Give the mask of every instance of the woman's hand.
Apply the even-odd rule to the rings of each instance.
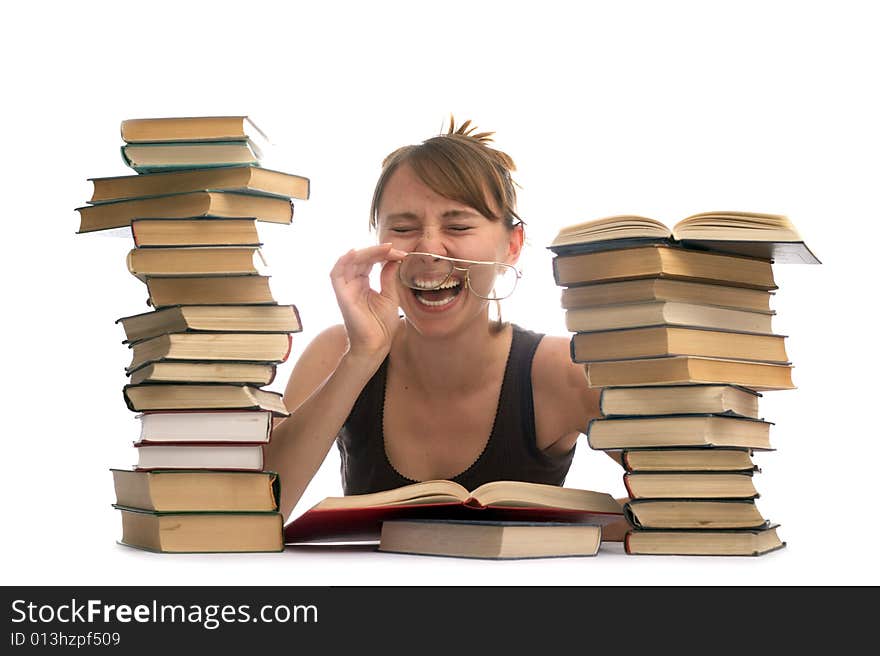
[[[331,280],[343,318],[349,341],[349,355],[371,359],[382,359],[389,352],[393,337],[399,324],[398,306],[399,302],[396,277],[399,263],[406,254],[388,243],[357,250],[353,249],[337,260],[330,274]],[[379,293],[370,287],[369,274],[376,263],[382,263]]]

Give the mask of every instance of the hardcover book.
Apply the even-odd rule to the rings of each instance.
[[[118,507],[122,520],[122,544],[147,550],[166,553],[258,552],[277,552],[283,550],[281,513],[275,512],[250,513],[242,512],[221,513],[211,512],[163,513]]]
[[[163,277],[147,277],[148,303],[156,309],[177,305],[233,305],[254,304],[267,305],[276,303],[269,284],[270,276],[251,276]]]
[[[115,322],[122,325],[126,338],[125,343],[131,343],[171,333],[194,332],[229,333],[236,332],[269,333],[292,333],[301,332],[302,326],[297,308],[293,305],[179,305],[120,318]]]
[[[777,550],[786,546],[777,533],[778,524],[769,524],[759,528],[742,530],[644,530],[627,532],[624,539],[624,546],[626,554],[745,556],[757,556]]]
[[[270,512],[278,510],[280,490],[279,477],[273,472],[253,472],[192,470],[143,471],[112,469],[117,507],[162,512]]]
[[[666,278],[694,282],[743,287],[766,292],[777,289],[770,261],[766,260],[654,244],[615,250],[557,255],[551,261],[556,284],[563,287],[648,278]]]
[[[320,541],[358,541],[379,539],[382,523],[394,519],[446,519],[492,521],[571,522],[591,523],[602,526],[622,518],[622,507],[611,495],[594,491],[515,481],[493,481],[470,491],[454,481],[436,480],[421,482],[378,493],[326,498],[285,526],[285,542],[290,543]]]
[[[378,551],[412,554],[492,559],[510,559],[585,556],[595,556],[601,543],[601,527],[594,524],[551,522],[523,522],[409,519],[383,521]]]
[[[733,211],[717,211],[692,215],[681,220],[671,228],[654,219],[633,215],[618,215],[567,226],[560,230],[549,248],[556,253],[576,252],[620,248],[622,244],[636,244],[648,242],[659,242],[743,255],[770,260],[781,263],[798,263],[817,264],[821,263],[805,243],[790,219],[784,215]]]
[[[288,198],[309,199],[310,181],[305,177],[251,165],[222,167],[197,168],[175,171],[111,177],[89,178],[93,185],[93,193],[89,203],[94,204],[110,201],[198,191],[232,191],[267,195]]]
[[[603,331],[575,333],[570,340],[571,359],[575,362],[582,363],[615,360],[668,357],[681,355],[734,360],[742,360],[778,364],[788,364],[784,335],[760,334],[684,326],[658,325],[654,326]]]
[[[280,393],[248,385],[215,384],[211,385],[189,384],[146,384],[128,384],[123,387],[123,394],[126,404],[130,410],[138,412],[155,411],[232,409],[237,410],[259,409],[271,411],[276,416],[289,416]]]
[[[80,225],[78,233],[83,233],[120,228],[129,228],[133,219],[146,218],[195,218],[199,217],[234,218],[247,218],[274,223],[290,224],[293,217],[293,203],[289,199],[268,197],[264,195],[217,191],[198,191],[189,193],[173,194],[108,202],[97,205],[89,205],[76,208],[80,215]]]

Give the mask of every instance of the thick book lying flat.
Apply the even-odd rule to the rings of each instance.
[[[205,333],[188,332],[166,334],[130,344],[132,359],[127,369],[129,373],[146,364],[164,361],[219,361],[281,363],[286,360],[291,350],[292,338],[288,333]]]
[[[731,211],[718,211],[696,214],[682,219],[671,228],[654,219],[633,215],[621,215],[570,225],[561,229],[549,247],[553,252],[560,253],[620,248],[622,244],[633,244],[656,241],[683,245],[687,247],[739,254],[787,263],[820,264],[819,260],[807,246],[791,221],[785,215]]]
[[[757,498],[758,492],[753,481],[752,472],[729,473],[725,472],[649,472],[637,473],[627,472],[623,479],[629,498],[633,499],[648,498],[666,498],[671,499],[694,498]]]
[[[176,193],[186,193],[203,190],[244,192],[291,198],[308,199],[310,182],[308,178],[251,165],[216,168],[191,169],[176,171],[111,177],[89,178],[93,185],[92,204],[117,200],[155,196]]]
[[[795,389],[791,376],[791,365],[691,356],[672,356],[670,357],[648,358],[594,362],[584,365],[588,383],[592,387],[630,386],[680,384],[733,384],[756,390]]]
[[[138,458],[136,469],[141,470],[166,469],[208,469],[250,471],[258,471],[263,469],[263,451],[261,443],[234,443],[230,442],[218,443],[203,442],[191,443],[167,442],[153,443],[138,441],[133,445],[137,448]]]
[[[729,308],[704,304],[697,304],[666,301],[654,301],[642,303],[624,303],[609,305],[567,309],[564,313],[566,328],[569,332],[589,332],[660,325],[664,324],[753,333],[772,333],[772,311],[753,311]]]
[[[171,276],[230,276],[265,275],[268,271],[268,266],[259,247],[244,247],[224,246],[226,247],[146,248],[134,248],[127,255],[126,264],[130,273],[142,281],[148,277]]]
[[[234,332],[273,333],[293,333],[302,331],[302,326],[297,308],[292,305],[192,305],[188,306],[174,306],[121,318],[115,322],[121,324],[125,332],[127,344],[169,333],[194,332],[229,333]]]
[[[120,135],[126,143],[172,142],[181,141],[243,141],[248,139],[268,142],[268,138],[249,116],[236,116],[153,117],[126,119],[120,123]]]
[[[538,521],[577,522],[604,525],[622,518],[622,507],[610,494],[592,491],[516,481],[498,481],[487,483],[470,492],[454,481],[436,480],[416,483],[396,489],[370,494],[326,498],[289,523],[284,530],[286,543],[321,541],[358,541],[379,539],[382,522],[394,519],[454,519],[492,521]]]
[[[130,384],[151,383],[200,383],[243,384],[259,386],[269,385],[273,382],[277,371],[277,365],[268,363],[221,362],[160,361],[147,364],[130,371]]]
[[[756,449],[771,449],[770,432],[771,422],[748,418],[723,415],[661,415],[654,417],[633,417],[593,418],[588,422],[586,433],[590,447],[597,450],[654,447],[723,446]]]
[[[273,223],[290,224],[293,217],[293,204],[289,199],[269,197],[264,195],[216,191],[199,191],[195,192],[116,201],[76,208],[80,215],[80,233],[129,227],[134,218],[187,218],[206,217],[229,218],[250,218]]]
[[[625,552],[629,554],[664,555],[709,555],[732,556],[759,556],[782,548],[787,545],[777,534],[778,524],[769,524],[761,528],[744,530],[651,530],[631,531],[627,533],[624,539]]]
[[[728,499],[705,500],[699,499],[661,500],[653,499],[635,499],[624,504],[624,514],[633,527],[648,529],[757,529],[766,526],[767,522],[758,509],[754,500]]]
[[[788,364],[784,335],[766,335],[683,326],[659,325],[655,326],[592,332],[575,333],[570,340],[571,360],[580,363],[630,359],[657,358],[680,355],[783,364]]]
[[[594,556],[598,551],[601,541],[601,527],[593,524],[549,522],[521,522],[411,519],[383,521],[378,551],[412,554],[493,559],[513,559],[551,557]]]
[[[136,143],[123,145],[120,150],[124,163],[139,173],[148,173],[207,167],[219,167],[249,165],[258,165],[263,152],[255,142],[248,141],[210,142]]]
[[[603,388],[600,394],[600,411],[603,416],[646,416],[672,414],[727,414],[758,418],[758,401],[760,394],[746,388],[730,385],[672,385],[668,386],[614,387]]]
[[[112,469],[117,506],[150,511],[165,512],[269,512],[278,510],[280,490],[279,477],[273,472],[204,471],[200,470],[141,471]]]
[[[162,412],[147,412],[139,415],[141,427],[139,440],[149,442],[254,442],[269,443],[273,423],[273,415],[270,411],[260,410],[237,411],[233,410],[217,410],[208,412],[192,411]]]
[[[765,260],[700,251],[662,245],[650,245],[616,250],[558,255],[551,261],[556,284],[563,287],[647,278],[662,278],[742,287],[766,291],[777,289],[771,263]]]
[[[151,551],[175,553],[246,552],[275,552],[283,550],[282,531],[282,515],[277,512],[249,513],[240,512],[222,513],[191,512],[185,513],[160,513],[117,507],[121,514],[122,522],[122,544]]]
[[[287,416],[289,413],[285,407],[280,393],[247,385],[217,384],[210,385],[190,384],[130,384],[123,387],[123,394],[127,407],[133,411],[215,410],[224,409],[246,410],[251,409],[261,409],[271,411],[277,416]]]
[[[250,275],[252,276],[163,277],[147,277],[146,282],[149,297],[147,302],[156,309],[177,305],[212,305],[275,304],[276,302],[270,288],[269,276]]]
[[[712,284],[655,277],[615,282],[600,283],[574,287],[566,287],[561,290],[561,304],[564,309],[570,309],[629,303],[645,303],[659,301],[665,301],[692,304],[720,306],[751,311],[770,311],[770,300],[774,293],[770,291],[729,286],[724,284]]]
[[[131,219],[131,235],[136,248],[173,247],[187,247],[202,246],[206,247],[227,246],[262,246],[255,219],[198,218],[192,219],[169,218],[165,219]]]
[[[689,448],[625,449],[620,452],[620,463],[627,472],[673,472],[692,471],[697,472],[720,471],[760,471],[752,460],[752,450],[748,448],[706,447]]]

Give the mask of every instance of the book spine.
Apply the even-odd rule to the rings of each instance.
[[[288,343],[286,351],[283,356],[281,362],[286,362],[292,350],[292,335],[288,332],[287,337]],[[274,372],[273,374],[273,380],[274,378]]]
[[[626,491],[627,491],[627,495],[630,499],[635,498],[636,495],[634,494],[629,480],[630,476],[627,472],[623,477],[623,481]]]

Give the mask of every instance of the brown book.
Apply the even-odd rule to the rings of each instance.
[[[767,291],[777,289],[770,261],[765,260],[658,245],[650,245],[640,247],[615,250],[557,255],[551,262],[556,283],[563,287],[614,281],[656,277],[737,286]]]
[[[219,276],[197,277],[147,277],[146,282],[150,305],[157,309],[177,305],[217,305],[272,304],[276,303],[271,291],[268,276]]]
[[[758,492],[754,484],[752,472],[738,472],[734,473],[722,472],[645,472],[639,473],[627,472],[624,476],[624,482],[628,495],[632,499],[656,498],[677,499],[687,499],[706,498],[710,499],[727,498],[754,498],[758,496]]]
[[[673,356],[669,357],[594,362],[584,365],[588,382],[591,387],[630,386],[702,383],[733,384],[757,390],[795,389],[791,376],[791,365],[689,356]]]
[[[767,522],[760,512],[753,499],[679,500],[635,499],[624,504],[624,514],[634,528],[657,529],[756,529],[766,526]]]
[[[125,143],[191,141],[219,141],[268,140],[265,134],[249,116],[197,116],[193,117],[158,117],[127,119],[121,122],[120,130],[122,139]]]
[[[245,332],[290,333],[300,332],[302,328],[298,311],[294,305],[188,305],[184,306],[174,306],[121,318],[115,322],[121,324],[125,332],[127,342],[134,342],[169,333],[192,332]]]
[[[293,205],[290,200],[262,195],[215,191],[198,191],[194,192],[116,201],[76,208],[80,215],[79,233],[130,227],[132,220],[138,218],[188,218],[205,217],[228,218],[251,218],[272,223],[289,224],[293,217]]]
[[[123,396],[128,408],[135,412],[189,410],[237,410],[258,409],[271,411],[277,416],[289,416],[280,393],[247,385],[216,384],[210,385],[188,384],[128,384],[123,387]]]
[[[774,292],[763,290],[717,284],[710,284],[655,277],[616,282],[602,283],[563,288],[561,292],[561,304],[564,309],[583,308],[604,305],[614,305],[626,303],[643,303],[655,301],[665,301],[694,304],[713,305],[752,311],[770,311],[770,300]]]
[[[654,449],[648,448],[625,449],[619,453],[620,464],[629,472],[732,471],[760,471],[751,459],[752,451],[748,448],[737,448],[719,447],[671,448],[666,447]]]
[[[261,246],[255,219],[232,219],[202,218],[200,219],[133,219],[131,223],[131,232],[135,246],[139,248],[160,247],[211,246]]]
[[[278,475],[273,472],[259,472],[170,470],[144,471],[112,469],[116,499],[116,505],[136,509],[161,512],[220,512],[224,511],[247,512],[269,512],[278,510],[280,487]]]
[[[276,363],[285,362],[290,352],[292,340],[290,335],[285,333],[172,333],[133,343],[129,347],[132,353],[132,359],[127,369],[128,373],[148,363],[167,361],[222,361]]]
[[[135,248],[128,253],[126,264],[130,273],[141,280],[151,277],[170,276],[208,276],[213,275],[228,276],[265,274],[268,270],[259,247],[216,247],[212,248]]]
[[[667,415],[654,417],[593,418],[588,422],[586,433],[590,447],[597,450],[648,447],[725,446],[758,449],[770,449],[770,422],[740,417],[708,415]]]
[[[642,358],[652,358],[681,355],[788,364],[783,335],[766,335],[680,326],[658,326],[579,333],[573,335],[570,343],[572,360],[579,363]]]
[[[122,544],[151,551],[174,553],[247,552],[275,552],[283,550],[282,530],[283,518],[279,512],[248,513],[242,512],[219,513],[213,512],[162,513],[120,508],[122,523]]]
[[[816,264],[820,262],[805,243],[790,219],[784,215],[741,211],[714,211],[691,215],[679,221],[671,228],[657,220],[635,215],[618,215],[566,226],[555,237],[549,248],[557,253],[575,250],[598,250],[608,248],[618,248],[622,245],[648,241],[657,241],[697,248],[747,255],[781,262]]]
[[[754,418],[758,418],[758,400],[761,395],[747,388],[730,385],[671,385],[669,386],[613,387],[603,388],[600,394],[600,412],[605,416],[645,416],[675,414],[731,414]]]
[[[251,165],[241,166],[215,167],[123,176],[90,178],[93,185],[93,194],[89,203],[100,203],[110,201],[198,191],[229,191],[264,194],[289,198],[308,199],[310,190],[309,178]]]
[[[492,559],[510,559],[556,557],[595,556],[601,543],[601,529],[599,525],[584,523],[487,521],[473,520],[412,519],[384,521],[382,525],[378,550],[387,552],[424,555]]]
[[[643,530],[628,532],[624,539],[625,552],[629,554],[662,555],[759,556],[785,547],[786,543],[781,540],[777,532],[778,524],[769,524],[760,528],[740,530]]]
[[[644,303],[630,303],[569,309],[564,311],[566,328],[570,332],[587,332],[661,325],[674,325],[755,333],[772,333],[771,327],[773,312],[767,311],[756,312],[701,304],[693,304],[665,301],[656,301]]]
[[[151,383],[225,383],[264,386],[273,383],[276,373],[276,365],[261,363],[161,361],[144,365],[130,372],[130,384]]]

